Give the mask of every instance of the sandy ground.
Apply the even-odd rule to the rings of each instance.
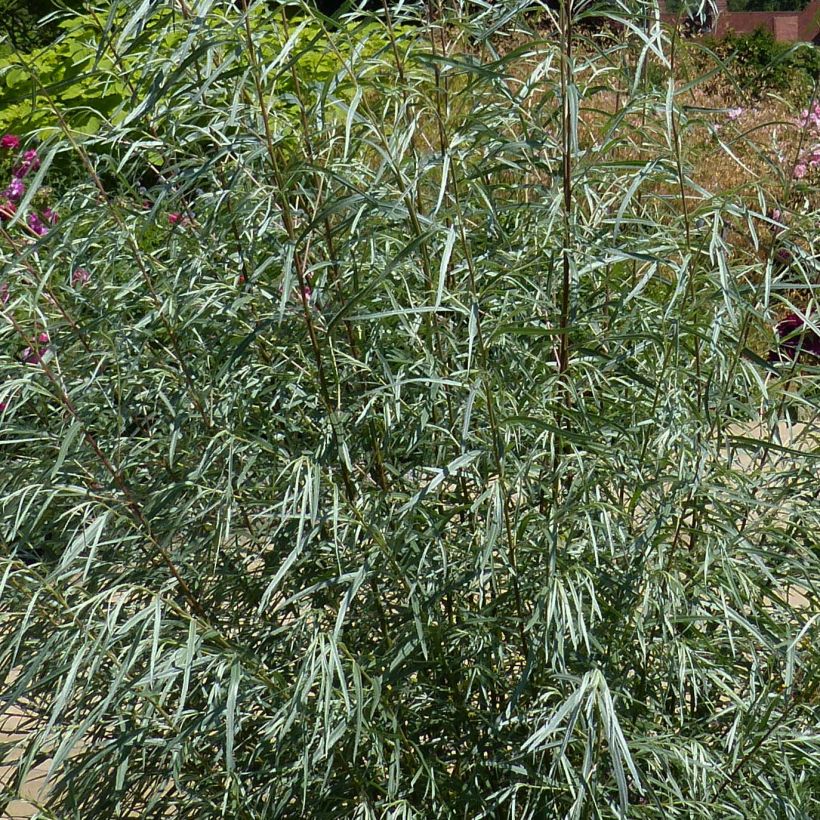
[[[48,763],[43,763],[33,769],[23,784],[19,794],[19,799],[12,800],[1,816],[5,820],[26,820],[34,815],[36,808],[29,800],[43,799],[46,789],[46,778],[48,771]],[[22,709],[13,706],[10,712],[0,717],[0,741],[7,743],[24,739],[29,728],[29,720]],[[6,758],[0,766],[0,785],[4,788],[13,783],[16,773],[16,763],[21,755],[21,749],[14,749]]]

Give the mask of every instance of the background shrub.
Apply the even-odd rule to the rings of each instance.
[[[747,95],[758,100],[773,92],[789,95],[793,100],[805,100],[811,93],[820,76],[820,53],[814,46],[807,44],[794,45],[776,41],[769,30],[759,29],[750,34],[740,35],[730,32],[720,40],[707,39],[706,43],[722,60],[731,60],[731,77]]]

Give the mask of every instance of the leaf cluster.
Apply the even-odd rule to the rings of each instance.
[[[64,153],[79,160],[85,173],[62,194],[60,223],[35,241],[0,225],[2,280],[9,285],[0,330],[0,656],[6,686],[0,709],[26,709],[35,729],[6,747],[20,753],[7,802],[39,761],[52,772],[43,817],[651,818],[813,817],[819,810],[818,643],[817,367],[771,364],[750,344],[795,291],[814,294],[815,214],[789,227],[801,250],[789,268],[727,243],[725,226],[743,224],[754,238],[770,207],[762,185],[756,206],[732,192],[703,190],[693,179],[685,138],[696,117],[679,102],[672,45],[664,29],[637,27],[634,7],[610,7],[619,35],[574,34],[585,13],[552,20],[560,36],[542,37],[510,6],[420,27],[390,17],[328,29],[309,16],[258,23],[261,5],[242,13],[200,0],[184,15],[158,4],[125,0],[85,48],[128,89],[94,133],[77,134],[54,94],[47,97],[62,130],[45,140],[35,189]],[[643,81],[649,53],[668,74],[665,89]],[[801,421],[784,433],[780,422],[788,401]],[[47,332],[36,361],[21,354]]]

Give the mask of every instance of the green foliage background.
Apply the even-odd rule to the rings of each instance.
[[[52,16],[61,12],[72,11],[77,12],[82,10],[83,6],[82,0],[4,0],[0,0],[0,30],[6,42],[5,50],[30,52],[33,48],[45,46],[56,38],[59,33],[57,18]]]
[[[799,11],[805,8],[809,4],[810,0],[728,0],[728,8],[732,11]]]
[[[110,116],[122,103],[127,90],[111,58],[98,62],[96,41],[99,31],[93,18],[78,18],[60,25],[64,34],[56,44],[45,46],[31,53],[14,52],[0,63],[0,106],[0,128],[6,132],[26,134],[49,127],[52,133],[59,130],[60,123],[54,108],[68,113],[71,129],[86,132],[96,131],[104,117]]]

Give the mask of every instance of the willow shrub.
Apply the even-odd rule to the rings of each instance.
[[[345,24],[228,4],[121,1],[99,29],[99,71],[114,71],[129,91],[95,137],[67,130],[41,144],[42,167],[26,176],[29,194],[48,182],[49,163],[71,153],[87,170],[59,201],[60,222],[36,238],[26,226],[27,198],[3,225],[0,415],[0,667],[6,680],[2,708],[27,710],[33,730],[4,748],[20,754],[5,800],[40,761],[51,767],[42,818],[175,817],[498,817],[809,818],[820,812],[818,599],[817,370],[810,362],[770,364],[764,346],[778,310],[813,304],[814,214],[790,214],[791,265],[754,251],[777,175],[754,191],[707,191],[692,181],[689,135],[705,114],[684,107],[674,68],[676,44],[646,9],[582,6],[524,16],[508,6],[479,7],[426,23],[418,8]],[[787,408],[800,419],[790,440],[777,432]],[[748,248],[728,245],[727,225],[747,231]],[[644,81],[649,60],[667,73],[663,85]]]

